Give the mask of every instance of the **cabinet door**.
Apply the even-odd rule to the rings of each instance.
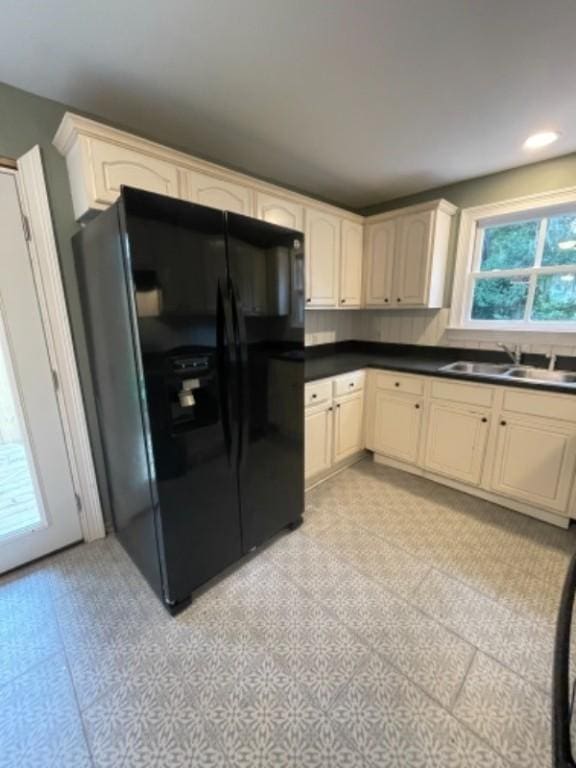
[[[503,415],[499,421],[492,480],[492,490],[535,506],[544,506],[558,512],[566,512],[576,464],[576,434],[574,426],[545,420],[534,420],[521,417]]]
[[[339,303],[342,308],[360,307],[362,299],[362,273],[363,251],[363,226],[359,223],[343,220],[341,230],[341,250],[339,296]]]
[[[194,171],[186,172],[187,197],[190,201],[210,207],[250,216],[253,214],[253,191],[248,187]]]
[[[331,406],[307,412],[305,416],[305,475],[307,479],[328,470],[332,464],[333,415],[333,408]]]
[[[390,307],[393,298],[392,291],[393,268],[396,243],[396,220],[391,220],[367,226],[367,252],[366,275],[365,302],[366,306],[375,306]]]
[[[275,224],[302,232],[304,219],[304,210],[302,206],[287,200],[258,192],[256,199],[256,214],[259,219]]]
[[[335,402],[334,421],[334,461],[338,462],[361,451],[364,447],[363,428],[363,393],[361,392],[341,398]]]
[[[306,291],[306,301],[308,307],[336,307],[338,302],[338,280],[340,249],[340,218],[314,209],[307,209],[306,218],[306,235],[305,244],[307,284]]]
[[[489,419],[486,413],[472,412],[461,407],[432,403],[429,410],[427,436],[424,463],[425,467],[434,472],[448,476],[463,482],[475,485],[479,485],[485,454],[489,428]]]
[[[174,197],[179,197],[178,168],[169,163],[120,146],[94,139],[90,141],[91,164],[94,186],[95,202],[105,205],[111,204],[119,197],[121,185],[129,186],[147,191]]]
[[[431,239],[434,216],[433,210],[404,216],[399,219],[399,245],[395,261],[394,276],[394,302],[398,305],[427,305],[428,301],[429,275],[432,256],[432,248]]]
[[[378,390],[375,395],[374,446],[375,451],[406,462],[415,463],[417,459],[423,412],[421,401],[416,398],[390,395],[383,391]]]

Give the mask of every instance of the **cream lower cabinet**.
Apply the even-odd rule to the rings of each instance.
[[[576,425],[504,413],[497,424],[497,437],[491,483],[491,488],[497,493],[532,504],[537,504],[562,512],[567,509],[576,463]]]
[[[309,409],[305,416],[305,477],[309,478],[323,473],[330,469],[332,462],[333,428],[333,406],[330,404]]]
[[[394,395],[382,390],[377,390],[375,394],[374,407],[374,430],[373,451],[407,462],[413,462],[417,461],[422,425],[422,418],[423,412],[421,398],[407,395]]]
[[[363,425],[363,403],[364,399],[362,391],[338,398],[334,401],[334,435],[333,456],[335,462],[339,462],[359,452],[364,448]]]
[[[569,518],[576,517],[576,396],[532,390],[373,370],[368,373],[366,412],[366,446],[375,453],[378,460],[449,484],[516,510],[564,526]]]
[[[345,465],[347,461],[361,453],[365,448],[364,429],[364,371],[357,371],[337,377],[308,383],[305,389],[305,477],[307,481],[325,476]]]
[[[480,484],[490,424],[489,414],[485,412],[476,412],[459,405],[454,405],[431,402],[428,413],[426,445],[423,462],[425,467],[434,472],[474,485]]]

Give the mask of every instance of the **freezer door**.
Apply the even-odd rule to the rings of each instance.
[[[124,190],[124,204],[127,251],[139,340],[149,432],[169,601],[176,604],[186,600],[192,591],[240,557],[242,551],[237,476],[238,431],[237,370],[226,262],[224,213],[137,190]]]
[[[241,369],[240,390],[241,430],[238,460],[243,546],[245,552],[262,543],[288,524],[299,521],[303,513],[303,456],[304,322],[303,237],[300,233],[234,214],[228,214],[228,254],[234,321]]]

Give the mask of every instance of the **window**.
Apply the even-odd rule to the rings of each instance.
[[[530,330],[568,330],[576,333],[576,200],[569,205],[523,208],[516,200],[510,212],[500,212],[504,205],[464,211],[461,226],[466,230],[460,238],[457,271],[453,298],[452,327]]]

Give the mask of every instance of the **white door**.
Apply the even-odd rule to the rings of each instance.
[[[498,424],[498,436],[493,468],[492,489],[498,493],[535,505],[544,506],[558,512],[566,512],[576,464],[576,436],[573,425],[559,422],[511,416],[507,414],[502,416]]]
[[[428,301],[429,270],[432,254],[431,239],[434,211],[428,211],[419,213],[402,216],[399,221],[399,240],[398,257],[395,262],[394,287],[395,295],[394,300],[397,305],[426,305]]]
[[[486,413],[470,411],[462,407],[433,403],[429,407],[428,425],[424,463],[425,467],[434,472],[448,476],[463,482],[475,485],[479,484],[485,455],[489,426],[489,419]]]
[[[328,470],[332,463],[333,412],[332,406],[308,410],[305,416],[305,475],[307,479]]]
[[[363,252],[363,227],[360,223],[342,220],[341,241],[340,280],[339,303],[342,308],[360,307],[362,299],[362,274]]]
[[[390,307],[393,300],[393,288],[392,283],[396,244],[396,233],[397,225],[396,220],[393,219],[367,226],[367,253],[365,299],[366,306],[385,307]]]
[[[375,397],[374,451],[410,463],[415,463],[417,459],[422,419],[422,405],[420,400],[415,398],[390,395],[382,390],[377,390]]]
[[[306,302],[308,307],[335,307],[338,302],[338,280],[340,249],[340,221],[338,217],[308,208],[306,215],[305,251],[307,284],[306,289]]]
[[[0,573],[9,570],[81,539],[82,535],[62,425],[42,323],[14,174],[0,170],[0,419],[3,423],[0,429]]]
[[[364,447],[363,440],[363,391],[338,399],[335,405],[334,428],[334,461],[338,462],[361,451]]]

